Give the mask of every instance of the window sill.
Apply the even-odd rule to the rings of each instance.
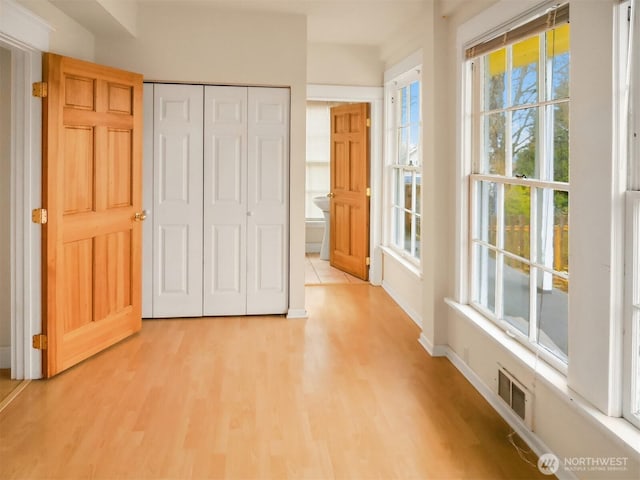
[[[640,454],[640,431],[624,418],[607,416],[601,412],[579,395],[568,387],[566,376],[561,373],[536,355],[518,341],[510,336],[492,321],[468,305],[461,304],[450,298],[445,298],[445,302],[450,308],[473,324],[485,334],[491,338],[518,360],[533,371],[537,372],[537,377],[562,400],[603,432],[617,439],[637,454]]]
[[[396,261],[409,272],[413,275],[420,280],[422,280],[422,273],[419,265],[410,260],[407,256],[390,247],[386,246],[379,246],[384,255],[386,255],[392,258]]]

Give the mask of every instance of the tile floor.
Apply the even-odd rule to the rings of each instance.
[[[342,271],[330,266],[329,261],[320,260],[319,253],[306,253],[305,276],[305,284],[309,285],[320,284],[341,284],[368,283]]]

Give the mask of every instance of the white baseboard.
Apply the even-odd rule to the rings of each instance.
[[[4,369],[11,368],[11,347],[9,346],[3,346],[5,347],[0,347],[0,368]]]
[[[551,449],[532,431],[528,428],[525,424],[515,413],[511,411],[492,389],[486,385],[478,375],[448,346],[433,346],[425,336],[421,334],[419,342],[427,352],[432,356],[446,356],[449,360],[509,425],[532,450],[539,457],[546,453],[553,453]],[[559,480],[576,480],[578,479],[573,472],[560,468],[555,474]]]
[[[447,347],[439,345],[435,347],[430,340],[422,332],[418,340],[418,341],[429,354],[430,356],[434,357],[438,357],[447,356]]]
[[[304,319],[308,318],[308,312],[304,309],[289,309],[287,313],[287,318],[290,319]]]
[[[404,300],[394,289],[390,287],[388,283],[383,280],[382,287],[387,293],[402,309],[414,322],[422,331],[422,318],[420,314],[408,306]]]

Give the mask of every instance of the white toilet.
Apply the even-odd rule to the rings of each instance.
[[[319,208],[320,208],[323,213],[325,223],[325,227],[321,246],[320,255],[320,260],[329,260],[330,258],[329,252],[330,230],[330,200],[325,194],[320,196],[315,196],[313,199],[314,204]]]

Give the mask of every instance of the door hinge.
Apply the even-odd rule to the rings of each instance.
[[[32,209],[32,222],[37,224],[41,224],[42,225],[47,223],[48,219],[48,217],[47,210],[43,208]]]
[[[43,334],[37,334],[32,337],[32,345],[34,349],[41,350],[46,350],[48,344],[47,340],[47,336]]]
[[[366,257],[365,259],[365,263],[368,267],[370,264],[370,257]]]
[[[45,82],[36,82],[32,84],[32,96],[39,98],[43,98],[47,97],[48,90],[47,87],[47,83]]]
[[[371,120],[372,119],[368,118],[366,120],[366,125],[367,127],[371,127]]]
[[[367,197],[371,197],[371,189],[372,188],[368,187],[366,189],[366,195]]]

